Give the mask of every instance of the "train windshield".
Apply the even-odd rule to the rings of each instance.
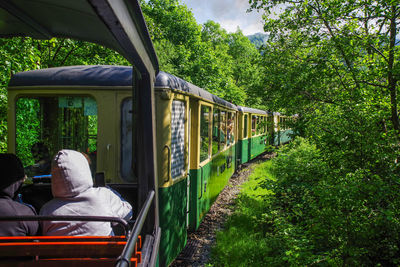
[[[43,96],[41,97],[23,97],[18,99],[16,105],[16,154],[22,160],[26,174],[30,177],[39,177],[49,175],[51,170],[51,159],[60,149],[71,149],[83,152],[88,156],[93,175],[96,171],[97,133],[97,106],[96,102],[93,98],[84,96],[57,96],[53,97]]]

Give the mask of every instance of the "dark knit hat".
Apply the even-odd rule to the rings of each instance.
[[[8,153],[0,153],[0,185],[8,185],[14,182],[21,180],[25,177],[25,174],[23,166],[21,161],[16,155]]]

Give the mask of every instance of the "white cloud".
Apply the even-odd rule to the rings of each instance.
[[[261,14],[255,11],[248,13],[246,12],[249,7],[249,4],[247,0],[181,0],[181,2],[187,5],[192,11],[198,23],[203,23],[210,20],[220,23],[221,27],[225,29],[229,32],[235,32],[239,26],[245,35],[249,35],[258,32],[263,32],[263,24]]]

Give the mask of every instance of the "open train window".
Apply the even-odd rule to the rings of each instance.
[[[219,109],[215,108],[213,111],[213,118],[212,135],[213,135],[212,140],[212,155],[215,155],[219,150],[219,140],[220,136],[219,125],[219,113],[220,113]]]
[[[267,123],[268,125],[267,120],[267,116],[265,116],[263,121],[264,123],[264,133],[267,133],[268,132],[268,128]]]
[[[200,162],[202,162],[210,157],[210,131],[209,131],[211,119],[210,118],[211,113],[210,112],[211,108],[207,106],[202,105],[201,107],[200,122]]]
[[[244,136],[242,137],[247,138],[248,136],[248,115],[246,115],[248,114],[244,115]]]
[[[227,135],[226,122],[227,122],[226,118],[227,112],[225,111],[220,111],[220,116],[219,133],[219,150],[223,150],[225,147],[227,143]]]
[[[259,116],[253,115],[252,117],[251,128],[252,136],[255,136],[256,134],[257,118]]]
[[[98,118],[97,115],[97,103],[93,98],[84,96],[42,96],[38,97],[23,97],[18,99],[16,103],[16,154],[22,161],[28,176],[37,176],[50,174],[50,163],[53,156],[61,149],[71,149],[86,153],[90,157],[91,163],[92,173],[96,173],[97,131]]]
[[[227,124],[227,144],[228,146],[233,144],[235,141],[234,135],[235,123],[234,125],[235,119],[235,114],[231,112],[228,113]]]

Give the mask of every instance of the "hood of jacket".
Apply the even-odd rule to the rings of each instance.
[[[0,197],[14,198],[16,192],[22,184],[25,176],[24,169],[21,161],[16,155],[8,153],[0,153]]]
[[[52,184],[51,182],[53,196],[57,198],[69,198],[74,197],[84,192],[89,188],[93,187],[93,182],[89,164],[87,160],[83,154],[79,152],[72,150],[66,150],[66,149],[58,152],[53,161],[53,165],[51,173],[52,177]]]

